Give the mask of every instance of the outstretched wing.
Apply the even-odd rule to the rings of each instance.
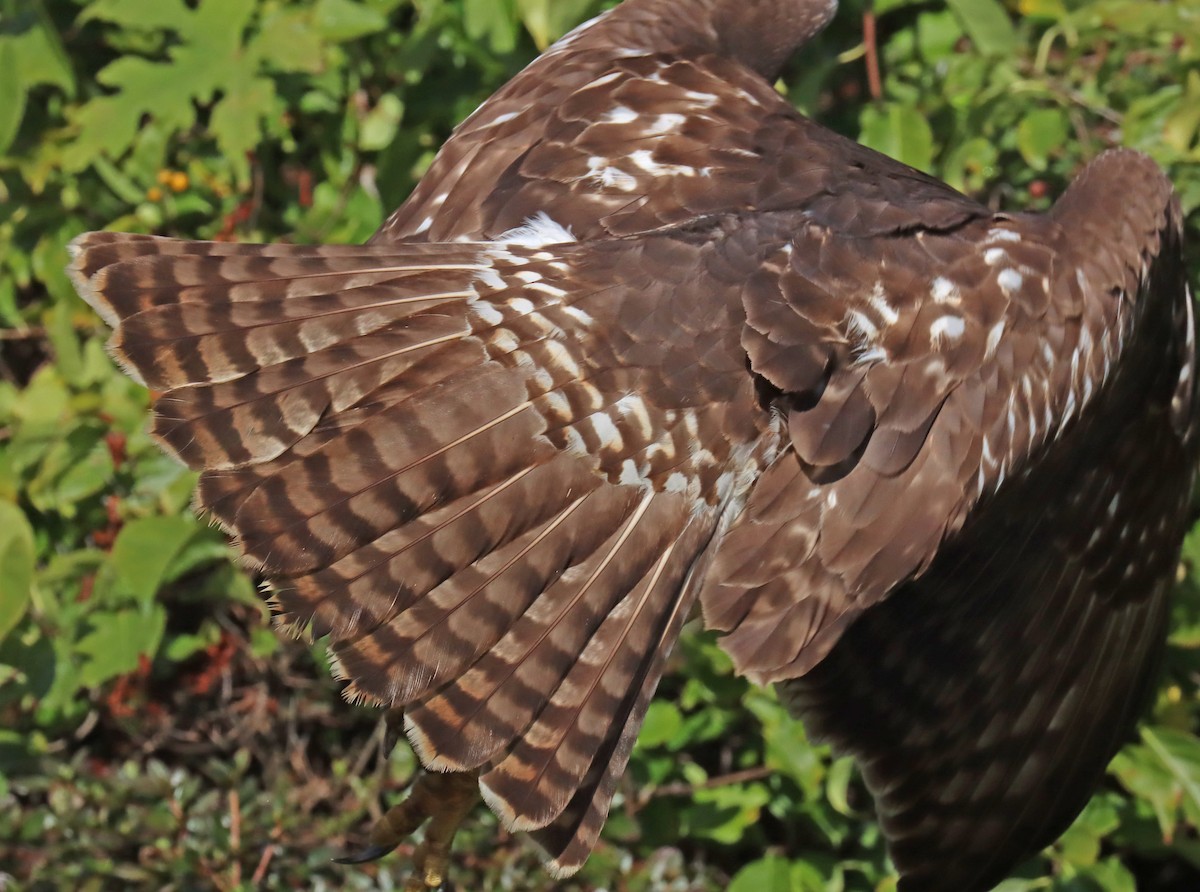
[[[626,2],[573,40],[568,38],[511,81],[454,132],[411,197],[385,222],[372,243],[496,238],[544,214],[580,239],[638,234],[715,215],[804,209],[813,221],[847,233],[868,234],[953,227],[987,210],[944,184],[840,136],[804,118],[747,63],[704,44],[705,36],[684,32],[655,37],[655,25],[630,27],[634,6]],[[688,15],[676,15],[675,25],[688,21]]]
[[[509,827],[541,831],[560,870],[577,868],[592,847],[663,665],[692,601],[699,556],[778,438],[756,407],[738,339],[741,310],[726,269],[739,250],[718,231],[588,245],[523,246],[490,244],[319,247],[230,245],[95,233],[77,240],[74,270],[80,290],[115,328],[111,348],[123,365],[156,392],[155,437],[201,476],[198,502],[234,536],[247,559],[271,581],[282,621],[314,635],[328,635],[352,695],[404,707],[410,735],[425,765],[444,770],[481,769],[484,794]]]

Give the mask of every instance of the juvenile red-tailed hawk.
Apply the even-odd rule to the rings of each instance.
[[[1116,150],[1090,164],[1047,215],[996,213],[930,178],[805,120],[770,85],[781,63],[832,18],[835,0],[630,0],[558,42],[458,127],[415,192],[366,246],[240,245],[91,232],[74,243],[78,290],[114,328],[112,350],[129,372],[157,392],[154,434],[201,477],[199,499],[273,585],[282,622],[330,639],[351,694],[400,707],[422,763],[433,771],[376,831],[374,855],[432,814],[418,885],[438,885],[468,779],[509,828],[532,831],[558,875],[576,870],[593,847],[669,650],[696,599],[741,673],[780,689],[815,731],[859,758],[906,892],[987,890],[1019,860],[1052,840],[1078,812],[1135,718],[1159,652],[1196,459],[1195,327],[1181,263],[1180,212],[1166,178],[1145,156]]]

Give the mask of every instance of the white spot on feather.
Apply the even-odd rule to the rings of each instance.
[[[543,397],[548,409],[552,412],[556,419],[562,421],[570,418],[572,413],[569,401],[565,395],[559,391],[551,391],[543,395]]]
[[[685,116],[673,113],[665,113],[657,116],[644,127],[643,134],[647,136],[657,136],[671,134],[678,132],[688,120]]]
[[[997,227],[988,231],[986,239],[989,242],[995,242],[1004,241],[1017,243],[1022,240],[1020,234],[1012,229]]]
[[[690,486],[690,478],[681,472],[675,471],[669,475],[664,485],[664,490],[668,492],[679,493],[687,493]]]
[[[589,170],[586,178],[596,185],[605,188],[611,188],[624,192],[634,191],[638,184],[637,178],[631,174],[609,163],[608,159],[600,156],[592,156],[588,158]]]
[[[622,464],[619,479],[619,483],[624,485],[650,489],[651,487],[650,481],[642,475],[635,462],[631,459],[625,459]]]
[[[579,431],[573,427],[563,428],[566,439],[566,451],[572,454],[579,455],[588,455],[588,450],[585,441]]]
[[[503,315],[491,304],[485,301],[476,301],[471,303],[471,308],[475,315],[488,326],[495,326],[500,324],[503,320]]]
[[[888,303],[882,281],[877,281],[868,300],[870,304],[876,311],[885,325],[893,325],[899,320],[899,312]]]
[[[546,340],[543,345],[549,361],[568,375],[572,377],[578,377],[581,372],[579,365],[566,347],[559,340]]]
[[[936,318],[930,327],[930,340],[933,347],[937,348],[946,340],[956,341],[961,338],[965,330],[965,322],[960,316],[947,315]]]
[[[947,278],[939,276],[933,280],[931,287],[931,297],[937,303],[942,304],[959,305],[961,301],[961,293],[958,287]]]
[[[624,442],[619,430],[608,415],[601,413],[597,413],[589,417],[593,428],[601,444],[601,447],[607,449],[623,449]]]
[[[1005,331],[1005,320],[1001,319],[989,330],[986,341],[985,350],[985,355],[990,358],[994,354]]]
[[[691,166],[666,163],[666,164],[655,161],[651,150],[642,149],[632,152],[629,156],[630,161],[638,168],[654,176],[662,176],[675,175],[688,177],[697,176],[709,176],[710,168],[698,168]]]
[[[856,337],[862,342],[859,348],[866,350],[875,340],[879,334],[879,330],[872,320],[862,311],[852,309],[847,312],[845,324],[852,337]]]
[[[578,307],[573,305],[567,305],[562,308],[564,313],[570,316],[585,327],[590,327],[594,322],[594,318],[585,311]]]
[[[617,401],[616,406],[623,416],[632,422],[642,438],[649,439],[653,431],[650,417],[643,399],[635,394],[630,394]]]
[[[538,280],[537,282],[531,282],[526,286],[526,290],[536,291],[547,295],[554,298],[560,298],[567,295],[567,291],[563,289]]]
[[[890,359],[890,355],[887,350],[881,347],[873,347],[869,349],[857,354],[854,359],[854,365],[864,365],[876,362],[885,362]]]
[[[611,109],[605,114],[604,119],[606,123],[625,124],[635,121],[639,117],[636,112],[624,105],[620,105]]]
[[[543,211],[539,211],[522,225],[505,232],[495,239],[496,243],[519,245],[532,248],[539,248],[547,245],[567,243],[577,241],[569,228],[562,226]]]
[[[1016,269],[1010,268],[1006,268],[999,273],[997,277],[997,282],[1006,295],[1011,297],[1023,286],[1023,277]]]
[[[507,287],[506,283],[493,267],[487,267],[479,271],[476,275],[476,279],[481,282],[489,288],[495,290],[502,290]]]
[[[684,94],[685,98],[706,107],[710,107],[716,104],[719,97],[714,94],[690,90],[686,90]],[[744,98],[749,99],[751,98],[748,93]]]

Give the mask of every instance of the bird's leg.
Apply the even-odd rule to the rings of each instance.
[[[424,775],[437,782],[432,793],[436,798],[424,838],[414,856],[414,873],[407,883],[407,892],[423,892],[441,887],[449,859],[453,840],[464,819],[479,801],[478,772]]]
[[[375,860],[387,854],[428,820],[424,839],[414,854],[414,875],[409,879],[406,889],[416,892],[440,888],[454,837],[462,822],[478,801],[478,772],[467,772],[434,773],[426,772],[419,775],[407,797],[388,811],[373,827],[367,848],[354,855],[338,859],[339,863],[355,864]]]

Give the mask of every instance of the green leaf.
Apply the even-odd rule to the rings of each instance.
[[[997,0],[947,0],[947,4],[958,16],[965,30],[982,53],[986,55],[1000,56],[1012,53],[1017,45],[1017,34],[1005,9]]]
[[[229,159],[240,167],[246,153],[257,146],[263,133],[258,122],[268,116],[275,106],[276,93],[273,81],[265,78],[244,76],[239,79],[239,88],[235,91],[227,92],[224,98],[214,107],[210,120],[210,127],[221,149]]]
[[[16,52],[11,40],[0,38],[0,96],[7,97],[0,105],[0,153],[5,152],[15,139],[23,116],[26,97],[25,87]]]
[[[517,20],[512,0],[464,0],[463,16],[465,29],[467,36],[477,41],[486,39],[494,52],[501,53],[509,53],[516,47],[519,31]]]
[[[275,71],[290,72],[316,73],[324,69],[324,47],[313,23],[313,16],[310,10],[275,10],[264,17],[260,30],[253,43],[254,51],[265,66]]]
[[[1017,7],[1019,11],[1024,17],[1046,19],[1058,21],[1066,17],[1068,12],[1063,0],[1019,0]]]
[[[543,50],[577,24],[593,6],[592,0],[517,0],[517,9],[520,19],[533,38],[538,48]]]
[[[196,531],[196,522],[187,517],[151,517],[134,520],[126,524],[118,535],[112,550],[112,564],[122,591],[143,604],[153,599],[172,562]]]
[[[672,703],[664,701],[653,701],[648,708],[637,742],[638,746],[643,748],[661,746],[668,743],[679,734],[684,725],[682,716],[678,708]]]
[[[5,29],[6,33],[0,34],[0,42],[7,43],[14,54],[22,80],[27,86],[38,85],[56,86],[69,95],[73,95],[76,88],[75,80],[70,61],[52,21],[39,4],[30,6],[11,23],[14,29],[24,26],[20,31]]]
[[[1069,125],[1065,114],[1060,108],[1045,108],[1032,111],[1023,118],[1017,128],[1017,145],[1022,156],[1033,169],[1041,171],[1046,169],[1050,156],[1062,147],[1067,137]]]
[[[793,892],[791,865],[787,859],[771,855],[746,865],[738,871],[728,887],[728,892]]]
[[[150,62],[142,58],[127,56],[116,60],[97,74],[97,81],[116,90],[116,94],[94,98],[71,115],[78,132],[76,138],[63,153],[63,165],[70,171],[78,171],[87,167],[96,153],[117,159],[129,148],[144,116],[151,115],[164,127],[177,132],[191,127],[196,117],[190,84],[180,80],[180,72],[170,65]]]
[[[1181,795],[1183,808],[1189,812],[1193,820],[1200,816],[1200,739],[1193,735],[1167,728],[1144,727],[1141,732],[1142,739],[1150,750],[1158,758],[1177,786]]]
[[[384,95],[372,110],[364,118],[360,126],[359,139],[359,147],[365,151],[378,151],[387,147],[395,137],[404,113],[404,106],[399,98],[391,94]]]
[[[80,23],[95,19],[105,20],[132,30],[165,30],[186,31],[192,19],[192,12],[179,0],[94,0],[79,14]]]
[[[919,110],[899,104],[889,104],[882,109],[873,105],[863,109],[861,123],[862,131],[861,140],[866,145],[920,170],[928,171],[932,168],[933,134],[928,122]]]
[[[132,608],[114,612],[98,611],[89,616],[90,631],[78,642],[77,651],[84,659],[79,676],[80,683],[88,687],[95,687],[114,677],[137,670],[141,655],[152,656],[157,652],[166,624],[166,613],[160,605],[154,604],[147,610]]]
[[[877,16],[881,16],[894,10],[923,4],[926,0],[874,0],[873,9]]]
[[[8,501],[0,501],[0,642],[15,627],[25,613],[31,598],[36,558],[33,530],[21,509]]]
[[[173,637],[167,642],[163,650],[163,655],[172,662],[180,662],[220,640],[220,628],[212,622],[206,622],[196,634],[180,634]]]
[[[318,0],[314,17],[316,27],[324,37],[336,41],[347,41],[382,31],[387,28],[387,19],[383,14],[368,6],[349,0]]]
[[[1195,144],[1200,133],[1200,72],[1194,70],[1189,73],[1185,92],[1176,110],[1167,117],[1163,130],[1164,141],[1179,152],[1186,152]]]

